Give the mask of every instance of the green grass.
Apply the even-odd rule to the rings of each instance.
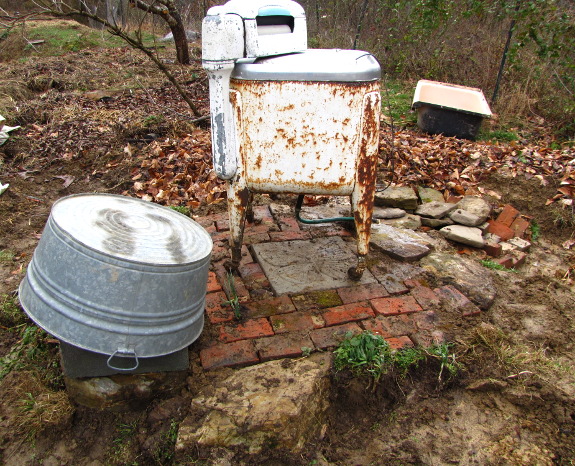
[[[382,82],[382,114],[385,121],[389,124],[393,121],[394,126],[402,127],[407,126],[415,126],[417,122],[417,118],[416,113],[411,111],[414,91],[415,87],[406,82],[384,79]]]
[[[15,256],[15,253],[9,250],[0,250],[0,262],[8,262],[12,261]]]
[[[171,209],[184,215],[189,217],[191,216],[191,212],[189,208],[185,206],[170,206]]]
[[[513,268],[507,268],[504,266],[494,261],[489,259],[484,259],[486,260],[481,260],[481,265],[487,268],[494,270],[506,271],[511,272],[517,273],[517,270]]]
[[[27,318],[26,316],[19,306],[18,300],[15,294],[2,294],[0,297],[0,325],[6,329],[10,329],[26,322]]]
[[[478,140],[488,141],[509,142],[518,141],[519,139],[518,135],[514,132],[509,130],[499,129],[500,130],[484,131],[480,131],[479,135]]]
[[[438,380],[441,381],[444,374],[448,372],[448,380],[456,376],[463,366],[457,360],[451,344],[446,343],[425,348],[420,346],[414,347],[406,347],[393,351],[383,337],[374,334],[368,331],[353,336],[350,332],[335,351],[334,367],[336,371],[348,370],[356,376],[366,376],[371,379],[374,387],[384,374],[393,371],[400,377],[405,377],[410,370],[418,367],[421,362],[434,360],[439,363]]]

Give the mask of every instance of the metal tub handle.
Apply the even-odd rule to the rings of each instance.
[[[123,349],[117,349],[107,360],[107,365],[110,369],[120,371],[124,371],[124,372],[136,370],[139,366],[139,360],[135,351],[131,350]],[[112,361],[115,356],[124,358],[129,357],[133,357],[135,361],[134,367],[126,368],[117,367],[112,364]]]

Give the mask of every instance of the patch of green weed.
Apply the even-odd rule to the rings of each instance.
[[[234,313],[235,320],[242,320],[241,306],[237,292],[235,286],[235,278],[232,272],[228,272],[227,276],[227,280],[229,295],[229,299],[223,302],[224,305],[229,305]]]
[[[490,259],[486,259],[479,262],[485,267],[494,270],[506,271],[515,273],[518,271],[515,269],[511,268],[507,268],[504,266]]]
[[[185,206],[171,206],[169,207],[173,210],[189,217],[191,216],[191,212],[189,208]]]
[[[0,262],[7,262],[12,261],[15,256],[15,253],[9,250],[0,250]]]
[[[24,323],[27,319],[26,315],[22,311],[19,305],[17,297],[15,294],[2,294],[0,297],[0,325],[9,329],[16,326]]]
[[[531,237],[532,241],[536,241],[541,236],[541,232],[540,225],[539,225],[534,221],[532,221],[529,227],[529,229],[531,233]]]
[[[519,137],[515,132],[506,130],[500,130],[496,130],[483,132],[480,132],[478,140],[508,142],[518,141]]]

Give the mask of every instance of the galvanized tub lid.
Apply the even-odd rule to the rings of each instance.
[[[104,194],[80,194],[66,197],[55,202],[52,208],[51,217],[61,231],[78,242],[98,252],[134,262],[159,265],[183,264],[195,262],[207,256],[213,247],[210,235],[198,224],[189,218],[175,211],[152,203],[129,197]]]
[[[255,59],[243,59],[237,61],[232,74],[232,78],[244,80],[273,81],[299,81],[322,82],[358,82],[375,81],[381,78],[381,68],[375,57],[367,52],[355,50],[327,49],[309,49],[303,52],[269,57],[263,57]]]
[[[137,358],[162,356],[182,349],[197,339],[203,328],[206,287],[212,247],[211,235],[191,219],[170,209],[137,199],[105,194],[80,194],[56,201],[19,291],[21,304],[29,316],[49,333],[70,344],[90,351],[121,357]]]

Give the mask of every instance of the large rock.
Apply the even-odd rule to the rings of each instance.
[[[394,207],[406,210],[413,210],[417,209],[418,199],[416,192],[410,187],[389,187],[381,192],[376,193],[374,201],[376,206]]]
[[[171,372],[141,374],[115,375],[106,377],[76,378],[64,377],[68,395],[77,403],[87,407],[115,411],[123,411],[131,409],[139,409],[155,398],[171,395],[178,392],[185,386],[187,373],[183,371]]]
[[[393,258],[403,261],[413,261],[418,260],[427,255],[431,252],[430,242],[424,236],[410,230],[398,229],[388,225],[382,224],[373,224],[371,231],[371,239],[370,244],[379,249]]]
[[[405,229],[416,230],[421,227],[421,219],[418,215],[408,214],[400,218],[379,220],[379,223],[391,226],[396,228]]]
[[[186,450],[193,450],[197,444],[213,447],[243,446],[251,453],[257,453],[267,445],[294,451],[301,450],[306,441],[313,441],[320,433],[328,404],[329,372],[331,365],[331,354],[315,354],[308,358],[296,360],[277,360],[237,370],[215,387],[208,386],[192,400],[192,414],[181,423],[175,448],[179,455],[185,455]]]
[[[473,260],[447,253],[434,252],[420,260],[420,264],[423,268],[437,277],[445,285],[452,285],[472,301],[483,310],[487,310],[493,302],[496,296],[496,291],[490,270],[482,266],[477,262]]]
[[[484,223],[484,219],[470,212],[462,209],[457,209],[450,213],[450,219],[459,224],[471,227],[478,227]]]
[[[417,209],[415,213],[423,217],[431,218],[435,219],[439,219],[446,216],[451,212],[456,209],[456,205],[451,203],[439,202],[432,201],[421,205]]]
[[[479,197],[471,196],[464,196],[457,204],[457,208],[464,210],[475,215],[480,218],[479,222],[476,226],[480,224],[485,222],[489,217],[491,213],[491,206],[488,202],[483,199]]]
[[[406,213],[403,209],[395,208],[388,207],[388,208],[374,206],[373,211],[373,219],[393,219],[405,217]]]
[[[439,191],[431,188],[418,187],[418,194],[420,199],[422,203],[434,202],[444,202],[444,198],[443,194]]]
[[[447,239],[478,248],[483,248],[484,242],[482,235],[482,231],[478,228],[471,227],[460,225],[453,225],[444,227],[439,232]]]

